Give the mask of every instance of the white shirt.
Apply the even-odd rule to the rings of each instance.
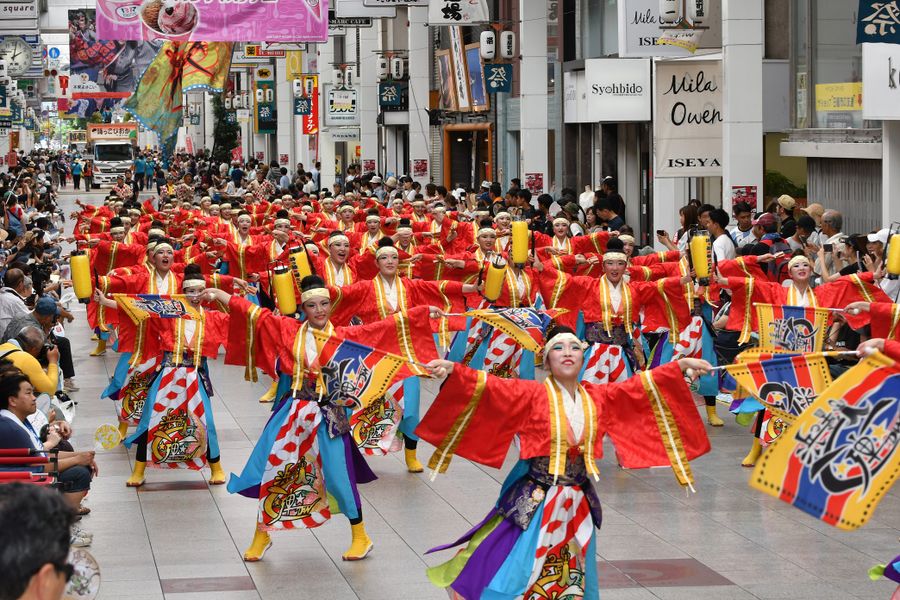
[[[383,276],[379,275],[383,284],[383,288],[385,293],[385,298],[392,310],[396,311],[398,306],[398,297],[397,282],[398,280],[395,276],[393,284],[389,284]]]
[[[574,442],[577,444],[582,442],[583,437],[585,420],[584,415],[583,401],[581,397],[580,391],[576,391],[574,399],[564,387],[560,386],[566,416],[575,438]]]
[[[313,327],[307,327],[304,341],[305,347],[305,356],[308,366],[315,364],[318,354],[316,340],[316,338],[313,334]]]
[[[617,286],[609,282],[609,287],[610,303],[614,311],[618,312],[622,299],[622,281]]]
[[[27,427],[25,425],[17,416],[7,409],[2,409],[0,412],[0,416],[8,419],[27,433],[32,442],[33,446],[35,450],[44,450],[43,444],[33,431]]]
[[[742,231],[736,226],[729,229],[729,233],[739,249],[756,242],[756,238],[753,232],[753,227],[746,231]]]
[[[717,237],[713,242],[713,252],[717,261],[721,261],[734,259],[736,256],[736,249],[733,241],[729,234],[725,233]]]
[[[156,282],[157,294],[161,295],[165,295],[169,294],[168,283],[169,285],[169,279],[168,275],[160,276],[159,273],[155,273]]]
[[[0,331],[5,331],[10,322],[15,318],[29,313],[30,312],[23,299],[12,288],[3,288],[0,292]]]

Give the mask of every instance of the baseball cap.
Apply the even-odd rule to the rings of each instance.
[[[488,189],[491,187],[491,183],[485,180],[481,182],[481,188]]]
[[[775,216],[770,213],[764,213],[756,219],[752,221],[752,225],[756,226],[757,225],[764,227],[772,226],[776,224]]]
[[[870,243],[880,242],[886,246],[888,242],[888,240],[890,233],[890,229],[884,228],[875,233],[868,234],[867,238]]]
[[[786,210],[791,210],[795,208],[796,204],[796,200],[792,197],[790,195],[784,194],[777,199],[777,203]]]
[[[35,304],[35,312],[44,316],[58,316],[60,313],[58,305],[55,299],[46,295],[40,297]]]

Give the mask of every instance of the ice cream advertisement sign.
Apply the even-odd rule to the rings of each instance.
[[[328,0],[268,0],[241,2],[230,0],[97,0],[97,37],[106,40],[157,40],[223,42],[252,42],[262,40],[273,42],[326,42],[328,35]]]

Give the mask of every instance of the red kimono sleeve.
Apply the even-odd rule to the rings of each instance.
[[[338,288],[330,288],[332,305],[332,310],[330,318],[334,325],[348,325],[353,318],[358,316],[363,322],[378,320],[379,317],[372,318],[373,312],[377,315],[377,308],[373,294],[373,283],[369,280],[364,280],[350,285]]]
[[[460,313],[466,310],[466,301],[462,289],[463,284],[458,282],[450,281],[437,282],[416,280],[408,280],[404,282],[407,290],[410,306],[435,306],[447,312]]]
[[[871,328],[872,338],[884,338],[888,340],[895,340],[900,341],[900,305],[888,302],[873,302],[870,306]],[[900,344],[896,347],[900,348]]]
[[[660,329],[667,329],[673,332],[679,332],[691,322],[691,312],[685,296],[685,289],[679,278],[670,277],[661,280],[648,282],[638,282],[630,284],[635,301],[635,313],[643,309],[642,328],[646,331],[656,331]]]
[[[416,434],[436,447],[428,467],[445,473],[453,455],[458,455],[474,462],[495,468],[501,467],[507,454],[514,435],[523,429],[531,406],[536,406],[541,399],[546,403],[546,393],[543,385],[535,382],[503,379],[457,364],[441,388],[440,392],[416,429]]]
[[[900,361],[900,342],[890,340],[886,340],[884,346],[884,354],[890,358],[896,361]]]
[[[245,380],[257,381],[257,368],[261,369],[272,378],[277,378],[276,360],[287,339],[292,341],[300,326],[299,322],[290,318],[277,316],[267,309],[262,308],[239,296],[232,296],[228,306],[229,316],[225,363],[245,366]],[[292,365],[280,364],[281,369],[289,373],[292,369]],[[286,344],[290,348],[290,341]]]
[[[880,287],[874,285],[874,275],[870,272],[842,277],[833,282],[822,285],[814,289],[814,293],[820,306],[832,308],[843,308],[854,301],[883,302],[891,302],[889,298]],[[844,313],[845,318],[850,326],[855,329],[859,329],[870,323],[871,316],[868,312],[855,315]]]
[[[726,328],[731,331],[745,331],[747,322],[750,322],[750,331],[758,331],[759,327],[756,312],[753,305],[760,303],[782,305],[786,304],[786,288],[780,284],[754,278],[729,277],[724,279],[719,279],[719,283],[730,289],[732,301]]]
[[[558,316],[557,321],[562,324],[573,328],[576,326],[579,314],[583,309],[585,322],[602,321],[602,308],[597,300],[597,279],[583,276],[571,276],[555,269],[549,269],[545,268],[538,277],[538,282],[544,303],[548,309],[563,308],[568,311]]]
[[[582,254],[593,253],[602,254],[606,252],[607,245],[610,238],[610,233],[606,231],[601,231],[583,236],[578,236],[571,239],[573,251],[577,254]]]
[[[624,382],[604,385],[583,384],[599,407],[600,431],[608,434],[616,448],[618,460],[625,468],[644,468],[662,466],[671,466],[681,485],[689,485],[693,480],[688,462],[710,451],[710,443],[690,390],[677,363],[671,363],[637,375]]]
[[[744,278],[751,277],[761,281],[765,281],[769,279],[767,275],[759,265],[758,261],[756,256],[745,256],[730,260],[721,261],[717,263],[718,272],[724,277],[735,277]]]

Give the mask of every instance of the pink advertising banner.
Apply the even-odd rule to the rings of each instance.
[[[133,41],[156,40],[221,42],[251,42],[263,40],[270,42],[326,42],[328,35],[328,0],[269,0],[244,2],[240,3],[226,0],[97,0],[97,38],[105,40],[129,40]]]

